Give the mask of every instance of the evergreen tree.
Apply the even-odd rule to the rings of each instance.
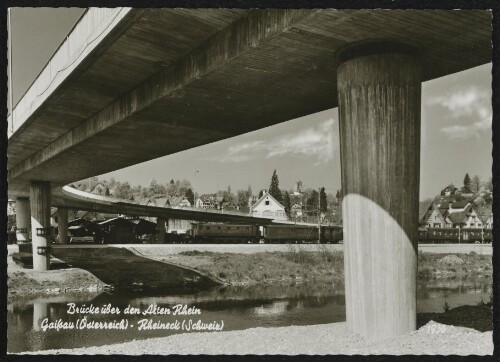
[[[324,186],[320,190],[320,196],[319,194],[320,202],[320,211],[324,213],[328,212],[327,211],[327,197]]]
[[[309,215],[317,215],[318,210],[319,194],[316,190],[312,190],[307,199],[307,211]]]
[[[191,189],[187,189],[185,196],[187,199],[191,204],[191,206],[194,206],[195,200],[195,196],[192,190]]]
[[[339,191],[338,189],[336,193],[336,198],[338,202],[342,202],[341,201],[343,197],[342,187]]]
[[[278,202],[283,203],[283,200],[281,192],[279,188],[279,182],[278,177],[276,173],[276,170],[274,170],[272,177],[270,186],[269,190],[269,194],[277,200]]]
[[[463,181],[464,186],[463,189],[465,191],[469,191],[471,186],[471,181],[470,177],[467,172],[466,174]]]
[[[283,205],[285,209],[286,215],[289,216],[290,216],[291,206],[291,202],[289,194],[287,191],[284,191],[283,194]]]

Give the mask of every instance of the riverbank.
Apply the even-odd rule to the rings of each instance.
[[[8,296],[9,302],[18,301],[27,301],[45,295],[50,295],[64,293],[71,293],[80,294],[82,293],[99,295],[107,285],[91,273],[85,270],[77,268],[72,268],[55,270],[51,270],[43,272],[37,272],[32,269],[26,269],[17,265],[12,258],[12,253],[10,249],[7,258],[7,280]]]
[[[168,249],[150,246],[146,247],[134,246],[134,250],[141,255],[150,258],[195,269],[205,274],[212,275],[228,285],[249,285],[265,283],[281,283],[315,281],[325,281],[344,282],[344,269],[343,252],[331,249],[324,245],[309,246],[305,248],[300,245],[288,245],[286,251],[256,252],[252,254],[205,251],[197,251],[197,246],[193,245],[191,250],[173,253]],[[418,279],[460,278],[492,275],[492,256],[479,254],[475,252],[452,254],[429,253],[419,252],[418,257]]]
[[[95,293],[101,291],[109,284],[117,286],[139,288],[154,288],[160,285],[171,286],[174,279],[185,281],[197,278],[229,285],[239,285],[244,286],[260,284],[309,282],[344,282],[344,269],[343,252],[332,249],[327,245],[287,245],[286,251],[256,252],[252,254],[204,251],[198,251],[196,245],[191,245],[191,250],[172,253],[170,248],[135,245],[124,248],[109,247],[105,249],[101,248],[65,248],[55,251],[56,255],[77,268],[54,270],[41,273],[17,266],[11,256],[14,248],[9,249],[8,262],[8,297],[22,297],[71,291]],[[418,278],[424,280],[492,276],[492,261],[490,256],[478,254],[474,252],[453,254],[426,253],[418,252]],[[163,275],[171,275],[167,280]]]
[[[389,339],[374,341],[367,340],[360,336],[349,332],[345,322],[319,325],[281,327],[273,328],[254,328],[236,331],[186,333],[163,337],[139,340],[104,346],[83,348],[48,350],[29,353],[38,354],[114,354],[137,355],[150,354],[154,355],[223,354],[254,354],[258,355],[271,354],[295,355],[300,354],[318,355],[333,354],[360,355],[377,354],[400,355],[404,354],[449,355],[491,355],[493,351],[492,332],[479,332],[470,328],[457,327],[431,322],[411,333]]]

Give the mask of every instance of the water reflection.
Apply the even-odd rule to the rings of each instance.
[[[41,327],[42,320],[48,317],[49,315],[49,307],[47,303],[37,302],[33,304],[33,330],[37,331],[41,330],[40,325]],[[56,308],[50,308],[53,310]]]
[[[167,330],[138,331],[134,328],[126,330],[67,330],[43,332],[40,328],[41,321],[47,317],[51,322],[60,319],[67,322],[76,322],[82,315],[67,313],[67,302],[97,306],[101,306],[109,303],[123,311],[129,306],[145,309],[152,304],[162,307],[171,307],[177,304],[185,304],[202,309],[202,315],[195,318],[208,322],[224,320],[224,330],[245,329],[255,327],[270,327],[329,323],[345,321],[345,305],[344,288],[343,284],[319,283],[304,283],[298,284],[221,287],[190,294],[173,295],[169,294],[155,295],[144,295],[138,292],[107,294],[102,294],[95,297],[62,295],[40,298],[29,303],[8,303],[8,352],[32,351],[46,349],[70,348],[117,343],[140,338],[148,338],[168,335],[183,332]],[[482,299],[487,301],[492,288],[491,277],[477,280],[466,279],[419,281],[417,289],[417,312],[442,312],[445,299],[451,307],[468,304],[474,305]],[[128,318],[131,325],[136,325],[139,320],[146,317],[142,315],[98,315],[89,315],[90,319],[98,321],[111,321],[115,319]],[[176,318],[192,318],[167,315],[146,316],[160,322],[174,322]]]

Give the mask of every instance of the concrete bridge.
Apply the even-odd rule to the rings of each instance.
[[[339,106],[344,224],[347,322],[353,331],[369,337],[388,337],[414,330],[416,326],[416,267],[420,148],[420,106],[421,82],[491,62],[491,13],[487,11],[342,10],[326,9],[297,10],[197,9],[117,9],[89,9],[13,111],[8,148],[9,197],[19,197],[19,228],[29,222],[23,215],[29,215],[26,198],[29,197],[35,269],[47,269],[47,257],[36,253],[37,248],[47,245],[51,198],[54,189],[72,182],[331,108]],[[357,216],[368,213],[370,219]]]

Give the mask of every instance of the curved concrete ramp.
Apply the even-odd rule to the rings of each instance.
[[[108,213],[123,214],[131,216],[141,216],[202,221],[227,222],[235,222],[264,225],[273,223],[273,219],[255,217],[241,212],[224,212],[217,210],[190,208],[178,208],[141,205],[133,201],[129,200],[120,199],[108,196],[98,195],[76,189],[69,186],[65,186],[61,188],[57,187],[52,190],[51,205],[58,207],[77,210],[82,210]]]
[[[125,248],[119,248],[108,246],[87,247],[54,247],[52,254],[71,266],[88,270],[105,283],[113,285],[116,289],[137,290],[145,291],[152,290],[164,290],[194,289],[198,290],[220,285],[217,281],[196,271],[140,256]]]

